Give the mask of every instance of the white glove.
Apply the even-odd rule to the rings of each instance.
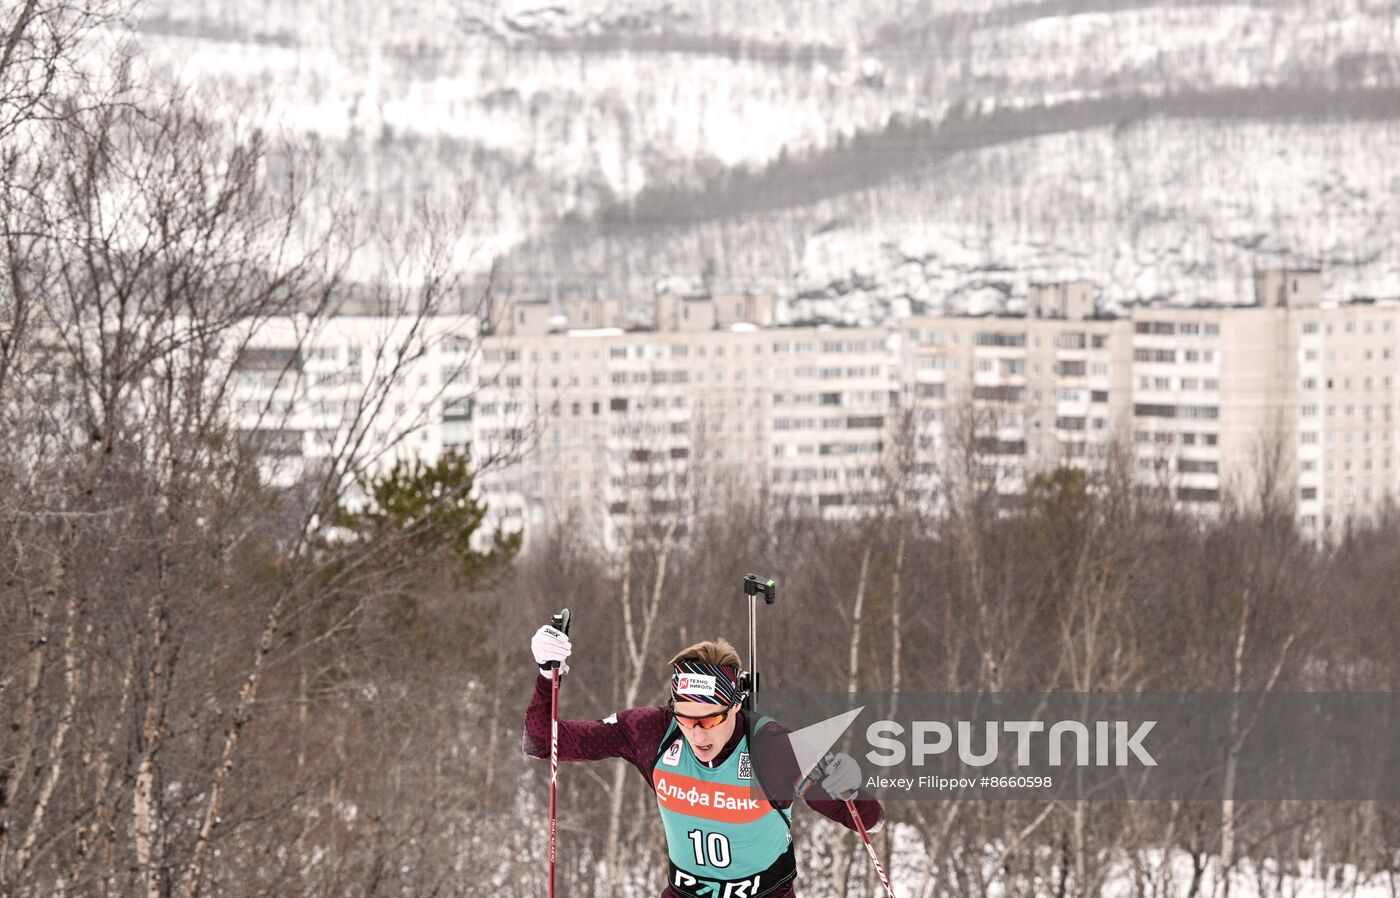
[[[848,754],[838,753],[826,764],[825,773],[821,781],[822,788],[829,795],[843,800],[854,796],[861,783],[861,771],[856,761]]]
[[[568,667],[564,660],[571,654],[571,643],[568,636],[551,626],[547,625],[540,628],[533,636],[531,646],[535,662],[541,666],[551,662],[560,662],[560,675],[568,673]],[[550,670],[541,668],[541,676],[551,676]]]

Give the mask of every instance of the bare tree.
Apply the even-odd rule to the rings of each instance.
[[[403,567],[412,527],[348,554],[324,539],[332,514],[371,462],[370,420],[382,418],[384,398],[426,350],[431,316],[458,297],[461,281],[445,239],[416,243],[416,256],[385,254],[392,263],[407,261],[411,278],[381,281],[380,304],[397,313],[406,335],[379,347],[340,441],[290,492],[275,491],[264,480],[267,447],[248,443],[230,408],[263,325],[292,315],[311,324],[293,340],[277,378],[295,379],[316,322],[335,309],[345,263],[370,251],[352,228],[317,232],[306,227],[309,185],[298,160],[260,135],[213,125],[179,97],[131,84],[121,64],[91,82],[75,74],[85,32],[115,13],[94,7],[25,3],[7,29],[3,59],[4,128],[31,138],[26,147],[5,141],[3,219],[6,266],[0,405],[5,436],[5,607],[24,611],[7,619],[2,701],[17,740],[0,753],[0,890],[11,896],[73,892],[195,896],[209,891],[238,861],[239,824],[268,817],[286,796],[252,800],[258,755],[244,752],[255,723],[275,725],[279,700],[309,693],[310,672],[291,678],[302,688],[285,691],[284,670],[385,600],[384,571]],[[329,627],[308,626],[325,611]],[[293,794],[309,787],[292,777]]]

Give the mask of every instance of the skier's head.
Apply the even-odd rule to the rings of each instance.
[[[678,653],[671,661],[671,708],[681,729],[697,758],[703,762],[711,761],[730,739],[737,724],[736,714],[742,699],[739,682],[740,658],[734,647],[722,638],[695,644]]]

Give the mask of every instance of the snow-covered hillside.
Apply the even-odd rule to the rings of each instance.
[[[717,279],[726,283],[760,282],[795,297],[794,316],[824,315],[854,321],[879,321],[915,310],[981,311],[1015,307],[1030,280],[1083,276],[1100,283],[1110,303],[1157,297],[1175,302],[1247,300],[1252,267],[1277,262],[1323,265],[1329,296],[1400,295],[1400,168],[1376,164],[1379,148],[1400,146],[1400,121],[1344,122],[1237,122],[1160,118],[1125,127],[1102,127],[1021,140],[960,154],[877,186],[799,207],[646,232],[636,230],[552,244],[517,260],[525,274],[571,273],[574,280],[595,280],[618,292],[644,296],[649,277],[672,270],[697,274],[710,259]]]
[[[1226,295],[1256,249],[1290,252],[1336,267],[1339,289],[1392,293],[1391,269],[1352,239],[1366,222],[1389,223],[1384,169],[1396,136],[1383,126],[1357,124],[1369,140],[1333,157],[1334,125],[1307,124],[1202,161],[1206,170],[1181,173],[1176,163],[1239,138],[1239,123],[1101,129],[967,151],[933,169],[833,194],[830,178],[787,189],[776,207],[661,233],[621,236],[605,224],[635,201],[703,196],[717,183],[738,191],[787,160],[836,153],[906,122],[920,123],[1070,102],[1283,86],[1325,90],[1400,85],[1400,11],[1391,0],[1294,0],[1224,3],[1141,0],[829,0],[798,4],[769,0],[719,0],[691,5],[665,0],[481,0],[477,2],[330,0],[295,5],[259,0],[153,0],[134,24],[150,69],[191,86],[213,108],[261,117],[294,141],[315,136],[335,164],[335,174],[365,201],[393,209],[426,197],[470,201],[474,266],[483,270],[505,255],[522,286],[643,293],[655,276],[711,269],[738,283],[762,279],[791,294],[842,296],[841,316],[856,318],[920,303],[980,308],[1034,271],[1081,268],[1105,281],[1113,295]],[[1232,204],[1217,185],[1236,185],[1235,165],[1245,178],[1269,178],[1269,199]],[[945,260],[965,257],[972,269],[1015,268],[950,281]],[[1366,198],[1351,197],[1347,179],[1367,181]],[[1275,206],[1291,211],[1276,223],[1258,219]],[[1146,202],[1168,188],[1171,204]],[[1027,226],[1039,214],[1059,221]],[[1263,124],[1248,133],[1281,133]]]

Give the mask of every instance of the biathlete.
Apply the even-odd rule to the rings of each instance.
[[[762,796],[783,782],[787,795],[802,776],[784,727],[764,716],[753,719],[742,710],[741,658],[728,641],[716,640],[695,644],[677,654],[670,663],[671,695],[667,706],[624,709],[600,721],[559,721],[559,760],[584,762],[619,757],[636,767],[656,795],[666,837],[669,860],[668,881],[661,898],[788,898],[793,895],[797,868],[791,832],[792,801],[752,799],[751,785],[763,786]],[[526,712],[523,748],[528,756],[544,759],[550,754],[551,680],[545,666],[557,661],[563,673],[572,648],[567,635],[548,625],[534,634],[531,650],[542,669]],[[849,828],[856,829],[845,802],[831,797],[856,792],[855,806],[867,831],[873,832],[883,824],[884,812],[879,801],[859,795],[860,771],[853,758],[839,753],[825,768],[823,777],[802,796],[811,809]]]

